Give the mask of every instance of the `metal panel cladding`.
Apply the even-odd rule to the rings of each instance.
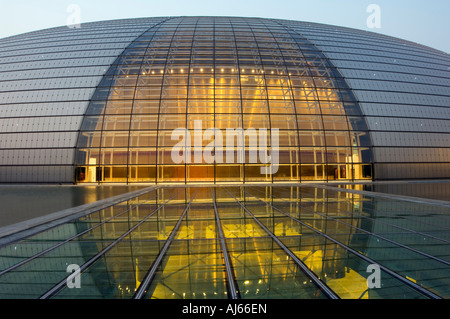
[[[78,29],[60,27],[21,35],[0,40],[0,182],[153,183],[190,183],[319,181],[450,177],[449,153],[450,55],[420,45],[372,33],[332,26],[283,20],[229,17],[163,17],[158,18],[117,20],[84,24]],[[258,141],[267,136],[264,146],[259,144],[254,150],[249,138],[230,149],[228,160],[210,162],[206,159],[186,158],[184,162],[175,162],[172,151],[177,140],[171,138],[175,129],[184,128],[195,136],[198,122],[202,134],[212,128],[221,132],[231,129],[255,132]],[[277,170],[272,174],[261,174],[262,169],[271,165],[261,157],[251,161],[252,150],[262,154],[266,147],[278,154]],[[215,160],[224,149],[215,135],[213,153]],[[204,139],[197,149],[205,155],[211,141]],[[184,151],[190,150],[191,145],[185,144]]]
[[[59,27],[0,39],[0,182],[73,182],[73,168],[74,148],[81,123],[89,101],[102,77],[116,58],[130,42],[151,26],[163,20],[159,18],[88,23],[82,24],[80,28]]]
[[[312,42],[330,58],[349,84],[358,100],[371,132],[374,154],[375,178],[383,179],[450,178],[450,58],[449,54],[415,43],[370,32],[332,26],[286,21],[282,23],[302,34]]]

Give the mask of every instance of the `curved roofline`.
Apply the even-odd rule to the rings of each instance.
[[[281,18],[263,17],[256,16],[254,17],[242,16],[223,16],[193,15],[182,15],[178,16],[165,16],[122,18],[83,22],[80,24],[91,24],[126,21],[136,20],[157,19],[183,18],[187,17],[196,18],[232,18],[255,19],[260,19],[280,21],[284,21],[295,22],[325,27],[338,28],[342,30],[357,31],[362,33],[384,37],[388,39],[399,40],[412,45],[419,46],[423,48],[435,51],[437,53],[450,56],[450,54],[446,52],[420,43],[389,35],[372,31],[349,27],[318,22]],[[66,27],[64,24],[59,26],[51,27],[27,32],[14,35],[3,38],[0,38],[0,41],[3,40],[18,36],[31,35],[37,32],[48,31]]]

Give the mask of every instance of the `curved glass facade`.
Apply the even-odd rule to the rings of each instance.
[[[227,17],[157,17],[84,23],[79,29],[58,27],[0,39],[0,183],[107,183],[276,182],[450,178],[450,58],[448,54],[425,46],[371,32],[320,24],[274,19]],[[247,138],[239,140],[232,136],[233,144],[226,143],[227,129]],[[175,147],[180,147],[181,159],[172,155]],[[172,138],[172,134],[184,129],[185,135]]]
[[[370,131],[373,147],[375,179],[425,179],[450,177],[450,107],[450,54],[415,43],[371,32],[333,26],[283,20],[282,23],[305,36],[330,58],[344,77],[358,100]]]
[[[437,181],[381,183],[366,182],[370,180],[450,177],[450,55],[427,47],[373,33],[325,25],[283,20],[231,17],[162,17],[107,21],[83,24],[80,29],[56,28],[0,39],[0,176],[3,224],[0,234],[0,298],[235,299],[339,298],[352,299],[448,298],[450,294],[449,203],[449,183]],[[75,289],[71,282],[73,266],[79,266],[81,284]],[[41,182],[82,184],[71,187],[57,185],[42,187]],[[9,182],[38,183],[26,187],[4,186]]]
[[[130,43],[151,26],[168,18],[147,18],[122,21],[106,21],[83,24],[82,28],[57,27],[0,39],[0,183],[28,183],[32,182],[45,183],[74,183],[74,152],[79,130],[90,99],[108,68]]]
[[[371,165],[372,160],[368,130],[358,104],[346,82],[328,59],[311,43],[299,34],[274,21],[236,18],[203,18],[190,17],[170,19],[150,28],[128,46],[106,73],[92,98],[83,121],[78,139],[76,158],[76,182],[274,182],[279,181],[372,179]],[[226,130],[242,130],[245,134],[252,132],[259,143],[266,134],[269,138],[263,146],[251,144],[249,134],[243,143],[224,146],[225,137],[219,141],[217,135],[208,140],[204,135],[198,149],[203,155],[212,144],[215,161],[194,161],[194,154],[187,152],[194,143],[182,145],[184,160],[178,163],[173,159],[172,150],[180,140],[171,137],[175,129],[187,129],[192,142],[198,133],[203,134],[209,129]],[[273,156],[275,151],[279,156],[278,168],[273,174],[261,173],[261,168],[272,165],[263,158],[251,158],[252,151],[259,152],[264,145]],[[231,156],[218,162],[218,153],[231,152]]]

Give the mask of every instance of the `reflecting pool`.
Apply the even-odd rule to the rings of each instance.
[[[206,299],[240,298],[245,299],[318,299],[331,298],[354,299],[394,299],[450,298],[450,207],[426,202],[418,203],[341,189],[314,185],[251,185],[198,187],[162,186],[141,195],[29,236],[0,248],[0,298],[87,298]],[[74,277],[68,269],[71,264],[79,267],[80,275]]]
[[[143,187],[141,186],[72,186],[66,185],[62,186],[44,185],[22,185],[18,186],[0,185],[0,227],[9,225],[45,215],[51,213],[89,203],[135,190]]]

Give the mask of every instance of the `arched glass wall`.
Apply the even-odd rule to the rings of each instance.
[[[366,124],[357,101],[343,78],[322,52],[300,34],[276,21],[259,19],[202,17],[182,17],[169,19],[149,29],[129,45],[110,68],[98,87],[85,114],[77,142],[75,164],[75,182],[145,182],[149,183],[184,182],[259,182],[372,179],[372,156],[370,139]],[[212,127],[225,133],[227,129],[241,129],[244,133],[255,132],[259,142],[267,135],[268,154],[279,154],[276,173],[262,173],[262,168],[274,165],[261,156],[252,161],[252,151],[260,151],[263,147],[260,142],[255,150],[249,133],[242,146],[236,141],[226,160],[218,161],[219,154],[225,154],[225,146],[216,138],[208,139],[205,134]],[[183,162],[174,161],[172,150],[181,140],[172,138],[172,133],[179,128],[187,129],[192,143],[182,147],[185,157]],[[190,152],[198,131],[201,122],[202,145],[197,145],[205,155],[212,145],[215,162],[208,161],[204,156],[198,162]]]

